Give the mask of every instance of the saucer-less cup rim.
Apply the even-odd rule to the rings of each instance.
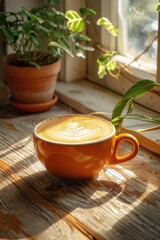
[[[60,145],[71,145],[69,146],[75,145],[73,146],[78,145],[86,145],[99,143],[104,141],[110,138],[114,135],[116,134],[116,130],[113,124],[107,120],[99,117],[90,115],[88,114],[89,115],[83,114],[64,114],[66,115],[61,115],[53,117],[43,120],[36,125],[34,129],[33,133],[35,136],[43,141],[50,143],[52,143]],[[56,118],[70,117],[71,116],[89,116],[93,118],[102,120],[108,124],[112,127],[112,131],[111,134],[107,135],[107,136],[102,138],[98,140],[93,140],[86,142],[59,142],[55,140],[52,140],[46,139],[42,137],[41,138],[37,132],[36,132],[39,127],[49,121],[51,121]]]

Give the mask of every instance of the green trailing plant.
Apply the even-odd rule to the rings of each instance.
[[[69,30],[73,32],[79,32],[83,31],[84,28],[87,21],[85,21],[87,16],[91,14],[96,14],[96,13],[93,9],[85,8],[81,8],[80,10],[80,14],[73,10],[70,10],[66,12],[65,16],[68,21],[67,24]],[[117,66],[117,64],[114,58],[112,58],[114,54],[118,53],[115,51],[107,51],[107,52],[98,57],[97,61],[98,65],[98,74],[99,78],[103,78],[104,76],[108,74],[114,77],[118,78],[119,75],[117,71],[117,74],[114,73]],[[118,31],[117,27],[112,24],[107,18],[103,17],[102,17],[97,20],[97,25],[99,26],[103,26],[109,33],[115,37],[118,35]],[[85,17],[84,15],[85,12]]]
[[[120,101],[118,101],[114,108],[112,112],[112,116],[111,118],[113,123],[117,130],[120,130],[122,126],[123,122],[125,118],[133,119],[150,122],[150,123],[154,123],[158,125],[160,125],[160,116],[158,117],[147,116],[138,114],[131,113],[133,112],[134,104],[134,100],[139,98],[143,96],[146,92],[150,90],[154,87],[156,86],[160,87],[160,84],[155,82],[151,80],[149,80],[145,79],[147,80],[142,80],[133,85],[132,87],[128,89],[128,90],[124,95]],[[125,110],[125,114],[124,112]]]
[[[68,53],[72,56],[76,56],[85,58],[85,51],[93,50],[93,48],[88,46],[84,46],[84,40],[86,42],[90,41],[90,38],[81,33],[77,32],[70,31],[67,27],[67,20],[65,17],[65,13],[58,11],[55,7],[56,0],[46,0],[41,7],[33,8],[29,10],[21,6],[17,12],[0,12],[0,34],[4,37],[5,41],[15,52],[20,65],[33,66],[40,66],[55,62],[57,59],[61,58],[64,52]]]
[[[143,79],[135,84],[130,88],[128,90],[124,95],[121,100],[117,102],[112,111],[112,112],[111,120],[112,122],[118,131],[122,128],[123,122],[125,118],[139,120],[157,124],[159,129],[160,125],[160,117],[155,117],[142,115],[133,113],[134,104],[134,100],[139,98],[143,96],[147,91],[151,90],[154,86],[160,87],[160,84],[148,79]],[[117,64],[113,57],[114,54],[116,54],[116,51],[107,51],[107,52],[99,56],[97,60],[98,66],[98,74],[99,78],[103,78],[104,76],[108,74],[118,79],[120,72],[119,70],[115,75],[115,71],[117,68]],[[82,31],[85,25],[83,18],[83,16],[81,16],[76,12],[72,10],[70,10],[65,15],[68,21],[67,23],[68,29],[74,32],[77,31],[79,32]],[[102,26],[111,34],[116,37],[118,35],[118,31],[116,27],[106,18],[102,17],[97,20],[97,25]],[[157,11],[160,11],[160,2],[157,7]],[[93,11],[91,10],[89,9],[89,11]],[[88,11],[87,8],[86,11]],[[150,129],[145,129],[148,130]]]

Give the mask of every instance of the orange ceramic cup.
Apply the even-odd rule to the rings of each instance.
[[[130,160],[135,157],[138,151],[139,147],[138,141],[133,135],[125,133],[117,136],[116,135],[115,127],[107,120],[95,116],[78,114],[68,115],[55,117],[42,121],[34,128],[33,139],[35,150],[39,159],[44,165],[49,172],[58,177],[69,179],[78,179],[76,180],[91,178],[97,175],[102,170],[104,166],[112,164],[118,164]],[[118,156],[118,152],[119,144],[125,140],[129,142],[133,145],[132,149],[126,156]]]

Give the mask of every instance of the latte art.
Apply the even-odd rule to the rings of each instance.
[[[99,131],[100,133],[100,128],[96,128],[92,129],[88,128],[85,127],[80,125],[80,123],[76,122],[69,122],[66,126],[66,128],[54,133],[55,136],[60,139],[73,140],[80,140],[84,138],[89,138],[93,136],[93,137],[98,134]]]
[[[82,115],[66,115],[68,116],[63,116],[50,119],[43,122],[37,127],[36,132],[40,137],[46,140],[58,143],[63,143],[74,144],[81,143],[92,142],[104,139],[106,138],[114,132],[113,128],[109,123],[104,120],[103,119],[92,116]]]

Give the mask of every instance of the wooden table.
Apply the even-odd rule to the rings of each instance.
[[[71,113],[70,108],[59,103],[49,111],[43,113],[31,114],[23,114],[13,109],[8,105],[0,106],[0,239],[36,239],[79,240],[96,239],[101,240],[105,239],[112,240],[139,240],[143,239],[145,240],[160,239],[160,161],[159,156],[154,155],[144,149],[140,149],[138,155],[133,160],[123,164],[106,168],[101,172],[98,178],[91,181],[72,182],[60,180],[48,173],[37,159],[34,151],[32,139],[32,134],[34,126],[43,119],[53,116]],[[121,151],[127,150],[128,146],[123,144]]]

